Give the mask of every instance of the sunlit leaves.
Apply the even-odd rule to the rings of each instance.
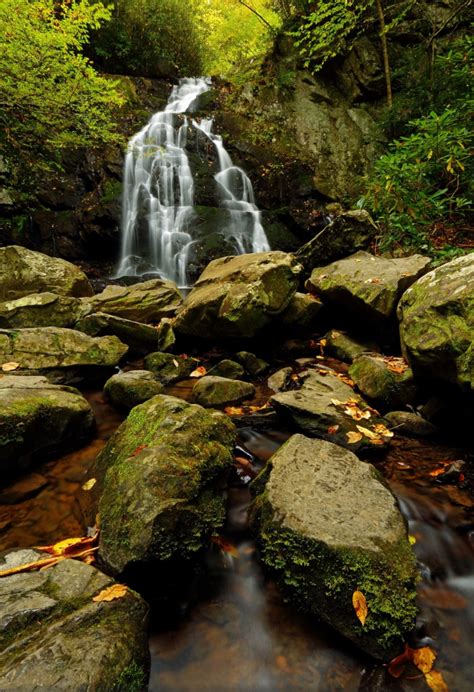
[[[128,593],[128,587],[122,584],[114,584],[106,588],[98,594],[92,599],[95,602],[109,602],[117,599],[122,598]]]
[[[353,594],[352,599],[352,603],[357,617],[363,626],[365,622],[368,615],[368,608],[365,596],[361,591],[357,590]]]

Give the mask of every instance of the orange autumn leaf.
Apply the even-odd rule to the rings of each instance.
[[[429,473],[430,476],[435,477],[436,477],[445,473],[447,468],[443,467],[442,468],[438,468],[430,472]]]
[[[235,407],[229,406],[224,409],[225,413],[230,416],[239,416],[244,414],[244,411],[242,407]]]
[[[368,609],[366,600],[364,594],[358,590],[353,593],[352,599],[352,603],[357,617],[363,626],[364,625],[368,614]]]
[[[134,457],[138,456],[142,451],[148,447],[148,445],[147,444],[143,444],[139,446],[132,452],[131,456]]]
[[[203,366],[199,366],[190,374],[190,378],[199,378],[204,376],[208,373],[207,372],[206,368]]]
[[[436,653],[429,647],[422,647],[422,648],[413,650],[413,654],[412,658],[413,662],[418,669],[425,674],[430,672],[432,670],[434,662],[436,659]]]
[[[6,362],[8,363],[4,363],[1,367],[2,371],[7,372],[13,371],[19,368],[20,364],[16,362]]]
[[[425,679],[432,692],[449,692],[448,688],[445,682],[441,673],[433,670],[425,674]]]
[[[333,426],[329,426],[327,430],[327,433],[333,435],[331,434],[336,434],[340,427],[339,425],[331,425]]]
[[[95,602],[109,602],[123,597],[127,594],[128,590],[127,586],[122,584],[113,584],[112,586],[108,587],[102,591],[92,599]]]
[[[361,440],[362,440],[363,436],[360,432],[357,432],[351,431],[346,433],[347,440],[349,444],[355,444]]]
[[[97,541],[98,531],[97,531],[91,536],[66,539],[50,546],[35,546],[35,549],[48,553],[56,557],[62,556],[67,557],[74,557],[88,549],[92,548]]]

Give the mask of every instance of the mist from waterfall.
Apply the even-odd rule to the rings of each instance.
[[[123,198],[121,254],[116,276],[142,276],[146,274],[155,274],[174,281],[182,288],[190,285],[187,268],[193,245],[198,241],[193,237],[194,214],[194,182],[186,150],[188,128],[193,127],[212,141],[216,149],[220,171],[214,176],[220,192],[219,205],[228,210],[228,220],[219,231],[235,249],[235,254],[266,251],[270,249],[261,221],[261,215],[255,203],[252,185],[244,171],[233,164],[220,136],[212,133],[213,119],[189,120],[184,114],[194,111],[200,95],[211,89],[211,81],[205,78],[189,79],[181,80],[173,89],[165,110],[154,115],[146,126],[130,140],[125,160]]]

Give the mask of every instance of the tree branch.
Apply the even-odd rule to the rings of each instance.
[[[238,0],[239,3],[245,7],[259,18],[259,20],[263,23],[274,33],[275,29],[259,12],[249,5],[243,0]]]

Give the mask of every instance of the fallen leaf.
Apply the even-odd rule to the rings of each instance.
[[[97,481],[97,479],[96,478],[92,478],[90,479],[82,485],[82,489],[85,491],[89,491],[93,488]]]
[[[410,545],[415,545],[417,541],[416,537],[412,535],[409,535],[409,541]]]
[[[54,556],[62,556],[71,557],[87,548],[91,548],[96,543],[98,535],[97,530],[92,536],[66,539],[49,546],[35,546],[35,549],[48,553]]]
[[[114,584],[111,586],[106,588],[93,598],[93,602],[109,602],[123,597],[127,594],[128,590],[127,586],[122,584]]]
[[[362,625],[364,625],[368,614],[368,609],[366,599],[363,593],[357,590],[353,594],[352,599],[352,603],[355,610],[356,615]]]
[[[180,367],[179,366],[179,364],[177,360],[176,359],[172,359],[174,360],[172,361],[176,368]]]
[[[208,373],[207,372],[206,368],[203,366],[198,366],[190,375],[191,378],[199,378],[204,376]]]
[[[368,428],[358,425],[356,425],[357,430],[367,437],[372,440],[376,439],[380,436]]]
[[[446,472],[446,467],[442,467],[429,472],[429,475],[433,477],[436,477]]]
[[[224,407],[224,411],[227,415],[232,416],[239,416],[244,414],[244,411],[242,407],[235,407],[229,406],[225,408]]]
[[[148,447],[148,445],[147,444],[143,444],[139,446],[132,452],[131,456],[134,457],[138,456],[142,451]]]
[[[282,672],[287,673],[291,673],[292,671],[288,663],[288,661],[286,657],[282,655],[280,655],[276,657],[275,662],[278,669]]]
[[[441,673],[437,671],[431,671],[425,674],[425,679],[432,692],[449,692],[448,688],[443,678]]]
[[[354,444],[362,440],[363,436],[360,432],[357,432],[351,431],[346,433],[346,436],[349,444]]]
[[[1,366],[2,371],[7,372],[13,371],[20,367],[20,364],[16,362],[7,362]]]
[[[434,662],[436,659],[436,653],[429,647],[422,647],[422,648],[413,650],[413,656],[412,658],[413,662],[418,669],[425,674],[430,672],[432,670]]]
[[[333,425],[328,427],[327,432],[329,434],[336,434],[340,427],[339,425]]]
[[[394,433],[387,428],[383,423],[377,423],[379,424],[374,424],[373,429],[377,434],[387,438],[392,438],[394,437]]]

